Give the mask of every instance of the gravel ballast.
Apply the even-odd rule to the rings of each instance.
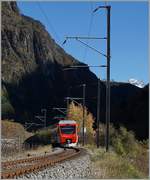
[[[66,179],[89,178],[91,173],[90,170],[90,158],[88,154],[86,152],[84,155],[77,157],[73,159],[67,160],[61,163],[55,165],[51,167],[45,169],[41,171],[24,175],[19,177],[19,178],[28,179]]]

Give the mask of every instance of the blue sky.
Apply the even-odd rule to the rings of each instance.
[[[23,2],[19,1],[18,4],[22,14],[24,14],[42,22],[45,26],[46,29],[59,45],[64,48],[66,52],[70,54],[79,60],[89,65],[102,65],[106,64],[106,58],[95,52],[87,48],[75,40],[68,40],[66,44],[62,46],[62,42],[63,42],[66,36],[83,36],[106,37],[106,10],[100,10],[93,14],[92,12],[96,7],[100,5],[104,5],[104,2],[66,2]],[[134,78],[139,80],[143,80],[146,84],[149,81],[148,76],[148,2],[110,2],[107,4],[111,5],[111,79],[117,81],[121,81],[125,82],[129,80],[127,79]],[[88,40],[90,41],[83,40],[91,46],[104,53],[106,53],[106,40]],[[92,72],[93,72],[102,79],[106,79],[106,68],[90,68]]]

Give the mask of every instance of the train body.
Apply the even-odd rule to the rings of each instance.
[[[51,133],[51,141],[54,146],[62,146],[66,147],[64,146],[72,147],[76,146],[78,142],[78,132],[77,128],[78,126],[76,122],[77,121],[71,120],[60,120],[58,124],[57,124],[55,128]]]

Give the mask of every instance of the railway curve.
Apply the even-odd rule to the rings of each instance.
[[[22,175],[34,172],[40,171],[48,167],[54,166],[57,163],[59,163],[72,158],[78,157],[79,155],[83,155],[85,150],[77,148],[65,148],[62,152],[55,154],[46,155],[24,159],[17,160],[4,162],[1,163],[1,179],[10,179],[18,177],[21,175]]]

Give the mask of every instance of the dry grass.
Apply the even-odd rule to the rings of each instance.
[[[87,147],[92,153],[91,158],[93,163],[92,164],[93,178],[148,178],[149,170],[148,143],[148,139],[147,141],[139,142],[135,137],[133,132],[131,131],[126,131],[128,130],[124,127],[120,127],[119,129],[115,129],[111,124],[110,133],[110,152],[108,153],[105,152],[105,149],[102,149],[102,148],[98,150],[94,144],[92,145],[88,145]],[[102,124],[100,124],[100,143],[101,147],[105,147],[105,126]]]
[[[19,152],[12,155],[6,156],[8,157],[2,156],[2,161],[5,161],[17,159],[21,159],[29,157],[33,157],[43,155],[47,155],[47,154],[52,152],[52,149],[51,145],[48,145],[44,146],[40,146],[36,148],[32,148],[29,150],[23,149],[23,148],[18,151]]]
[[[21,124],[14,122],[13,122],[9,120],[2,120],[1,123],[1,140],[2,138],[1,149],[2,157],[8,158],[7,157],[15,156],[16,154],[20,154],[23,150],[22,145],[25,140],[29,137],[32,136],[32,133],[27,132]]]
[[[106,153],[104,148],[102,148],[96,149],[96,147],[88,145],[87,147],[91,155],[91,159],[92,163],[91,162],[92,173],[92,177],[90,178],[95,178],[104,179],[108,178],[109,179],[113,178],[117,179],[126,178],[126,179],[131,178],[148,178],[148,152],[143,149],[141,150],[145,153],[141,153],[139,152],[138,156],[133,158],[126,156],[121,156],[116,153],[113,151],[108,152]]]
[[[149,172],[149,153],[148,148],[146,148],[142,145],[139,144],[138,147],[138,153],[133,157],[128,157],[128,159],[132,165],[136,167],[138,171],[142,172],[144,176],[148,176]]]
[[[19,137],[23,140],[24,140],[33,135],[32,133],[27,132],[23,126],[19,123],[13,122],[13,120],[1,120],[1,134],[2,138],[9,139],[14,139]]]
[[[25,147],[23,144],[25,140],[34,135],[32,134],[34,133],[27,132],[24,127],[20,124],[9,120],[3,120],[1,121],[2,133],[2,139],[5,139],[2,144],[2,160],[18,159],[23,158],[27,158],[25,157],[30,156],[32,157],[38,155],[43,155],[51,152],[52,150],[52,149],[51,145],[33,146],[31,146],[27,151],[27,144],[25,149]],[[41,135],[40,133],[41,137],[43,134]]]
[[[40,154],[46,154],[52,152],[52,146],[50,145],[46,145],[44,146],[40,146],[35,149],[33,149],[26,151],[25,152],[26,155],[31,154],[29,155],[33,156],[37,154],[39,155]]]

